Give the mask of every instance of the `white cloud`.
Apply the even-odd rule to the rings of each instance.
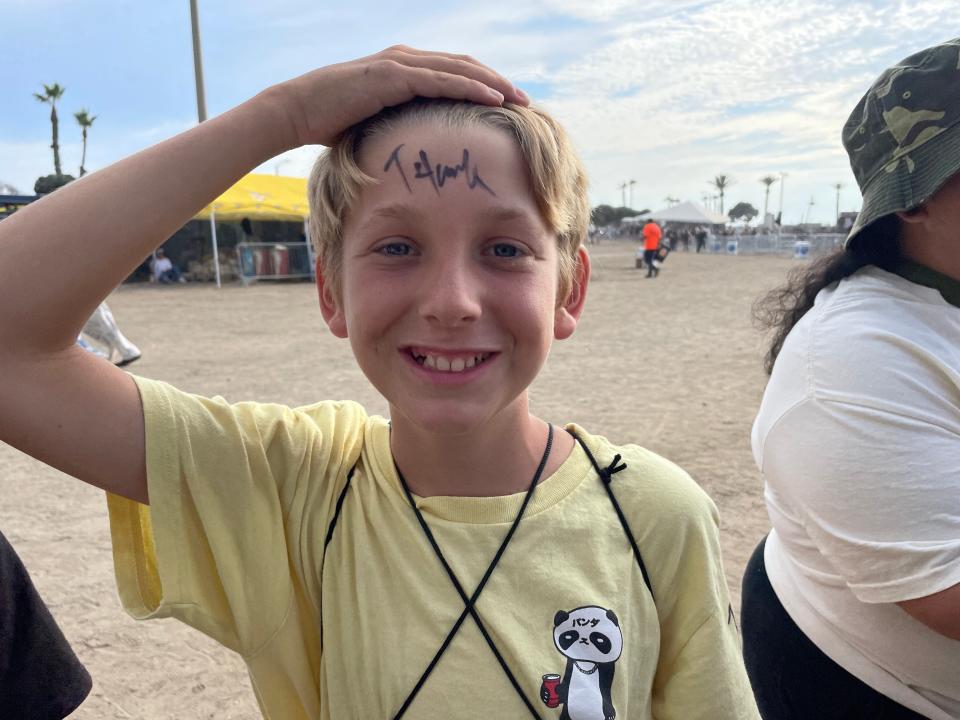
[[[252,3],[222,7],[220,21],[203,15],[205,43],[235,48],[237,59],[220,67],[221,77],[211,75],[216,65],[208,65],[209,87],[229,87],[248,95],[259,88],[244,85],[290,77],[316,65],[368,53],[394,42],[471,53],[522,85],[536,87],[536,100],[556,114],[569,130],[585,160],[593,182],[593,201],[620,204],[619,184],[633,178],[635,205],[656,206],[668,195],[698,200],[708,191],[707,180],[722,172],[736,178],[730,198],[762,203],[761,175],[786,171],[786,220],[800,219],[813,195],[815,219],[829,221],[833,212],[834,183],[843,181],[845,208],[856,209],[859,199],[839,138],[841,125],[857,100],[884,66],[945,37],[940,32],[953,26],[956,0],[853,0],[843,3],[811,0],[491,0],[485,3],[438,3],[416,0],[399,5],[373,0],[336,5],[276,0],[267,18]],[[145,106],[129,127],[93,137],[88,166],[94,169],[191,125],[180,107],[172,116]],[[32,137],[0,145],[0,178],[26,187],[50,165],[48,147]],[[318,149],[294,150],[261,166],[260,171],[306,176]]]
[[[808,211],[810,195],[817,201],[810,215],[827,223],[833,219],[834,203],[821,200],[837,181],[846,184],[845,207],[856,207],[858,195],[840,141],[840,130],[850,110],[881,69],[897,59],[938,39],[930,33],[952,17],[948,2],[884,4],[856,2],[839,5],[823,2],[762,2],[738,0],[670,5],[610,3],[594,16],[611,22],[596,32],[610,33],[605,44],[550,70],[554,92],[544,102],[565,124],[582,152],[593,179],[595,202],[621,203],[620,183],[633,178],[635,206],[656,207],[667,194],[697,200],[708,191],[707,180],[722,172],[739,179],[731,193],[763,198],[759,175],[788,171],[786,219],[793,221]],[[555,0],[555,8],[570,4]]]

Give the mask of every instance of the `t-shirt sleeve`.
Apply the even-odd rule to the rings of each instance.
[[[117,586],[125,609],[137,619],[174,616],[241,654],[249,655],[269,641],[289,611],[296,581],[315,574],[303,567],[301,545],[305,522],[324,524],[336,499],[337,483],[359,455],[365,418],[362,409],[352,403],[325,403],[302,409],[253,403],[229,404],[221,398],[205,398],[181,392],[166,384],[135,377],[144,407],[149,506],[108,494]]]
[[[771,429],[764,442],[762,471],[767,478],[776,478],[777,493],[786,499],[811,540],[859,600],[870,603],[895,602],[930,595],[960,583],[960,435],[931,412],[925,412],[896,399],[904,396],[891,384],[888,399],[865,397],[857,401],[811,398],[790,409]]]
[[[721,558],[717,511],[713,502],[686,473],[663,460],[664,468],[652,467],[649,480],[660,486],[653,525],[637,539],[649,569],[661,630],[660,654],[653,690],[653,715],[659,720],[750,720],[760,719],[743,662],[738,627],[730,601]]]

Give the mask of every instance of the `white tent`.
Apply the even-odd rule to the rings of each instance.
[[[705,208],[693,202],[687,201],[656,212],[649,213],[646,217],[651,218],[661,223],[685,223],[707,225],[721,225],[728,222],[728,218]]]

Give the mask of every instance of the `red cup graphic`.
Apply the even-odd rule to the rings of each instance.
[[[541,694],[541,698],[547,707],[552,708],[558,707],[560,703],[560,698],[557,689],[560,683],[561,679],[560,675],[556,674],[546,674],[542,676]]]

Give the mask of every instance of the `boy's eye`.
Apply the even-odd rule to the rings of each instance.
[[[411,254],[413,250],[410,244],[405,242],[394,241],[383,245],[377,250],[381,254],[391,256],[406,256]]]
[[[515,258],[522,257],[524,254],[522,250],[516,246],[508,243],[497,243],[491,247],[491,253],[494,257],[501,258]]]

